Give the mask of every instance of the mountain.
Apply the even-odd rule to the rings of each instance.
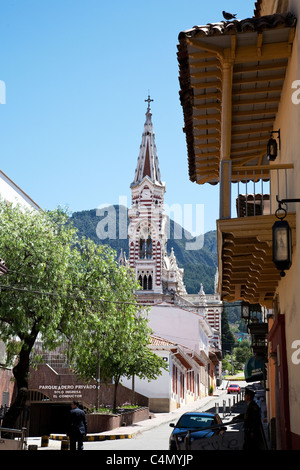
[[[214,293],[214,279],[217,267],[217,246],[216,231],[211,231],[198,237],[194,237],[173,220],[168,218],[167,221],[168,238],[167,247],[167,252],[170,253],[172,247],[179,267],[184,268],[184,281],[188,293],[198,293],[200,288],[200,283],[202,283],[206,293]],[[127,212],[127,207],[115,205],[99,209],[87,210],[73,213],[70,219],[73,224],[78,230],[79,236],[84,236],[91,239],[97,244],[108,244],[116,251],[118,257],[122,248],[128,259],[128,249],[127,228],[129,222]]]

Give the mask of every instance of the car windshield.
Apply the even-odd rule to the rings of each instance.
[[[200,429],[207,428],[214,424],[215,424],[214,417],[212,416],[187,415],[183,415],[178,422],[176,427],[183,428],[195,428]]]

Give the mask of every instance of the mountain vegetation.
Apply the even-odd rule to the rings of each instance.
[[[211,231],[198,237],[194,237],[173,220],[168,218],[167,221],[167,231],[168,235],[167,252],[170,254],[172,247],[179,267],[184,269],[184,282],[188,293],[192,294],[199,293],[201,282],[206,293],[214,293],[214,282],[217,266],[217,248],[216,231]],[[107,244],[117,252],[118,257],[122,249],[128,259],[128,247],[127,228],[129,223],[127,207],[115,205],[100,209],[86,210],[78,212],[74,212],[71,217],[72,224],[78,229],[78,236],[83,237],[90,238],[97,244]]]

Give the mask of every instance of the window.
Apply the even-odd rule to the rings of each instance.
[[[153,282],[152,271],[145,271],[147,272],[142,271],[141,273],[138,273],[138,280],[143,290],[152,290],[153,286]]]
[[[147,239],[143,238],[140,239],[139,246],[139,259],[152,259],[152,240],[150,236],[149,235]]]

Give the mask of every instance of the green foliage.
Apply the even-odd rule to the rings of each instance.
[[[241,368],[248,360],[251,356],[251,354],[252,356],[250,343],[247,341],[241,341],[238,346],[237,345],[234,349],[234,353],[235,361],[236,362],[238,367]]]
[[[224,308],[222,315],[221,335],[222,341],[222,352],[223,356],[225,355],[227,351],[232,351],[232,349],[235,343],[235,340],[232,332],[230,328],[227,316],[227,312]]]
[[[72,310],[76,303],[76,299],[69,299],[68,295],[72,292],[72,285],[76,278],[74,269],[79,263],[79,252],[71,247],[77,239],[75,235],[75,230],[70,227],[66,230],[64,225],[67,218],[61,210],[47,214],[41,212],[24,210],[18,207],[14,208],[1,200],[0,205],[0,252],[8,268],[8,274],[1,277],[0,323],[1,327],[0,334],[2,339],[7,342],[14,342],[18,340],[23,348],[30,348],[39,334],[46,347],[53,347],[56,342],[57,332],[60,328],[67,311]]]
[[[106,377],[134,372],[138,375],[144,373],[150,377],[160,372],[160,362],[152,358],[151,367],[145,368],[148,357],[145,348],[150,332],[146,324],[146,318],[139,320],[138,315],[139,310],[135,301],[133,292],[138,286],[131,271],[125,268],[119,269],[115,251],[106,245],[98,245],[86,237],[78,237],[77,229],[72,226],[68,214],[60,208],[49,213],[26,210],[17,206],[8,205],[5,201],[0,201],[0,253],[8,268],[8,273],[1,277],[0,320],[0,337],[7,346],[9,360],[17,353],[18,359],[13,370],[19,393],[16,400],[18,411],[25,405],[31,351],[38,336],[45,350],[50,350],[67,341],[70,355],[73,359],[77,371],[88,379],[95,376],[95,360],[98,348],[101,356],[103,372]],[[7,427],[13,427],[13,423],[7,417]],[[140,363],[133,359],[134,354],[139,359]],[[16,417],[12,410],[11,416]]]

